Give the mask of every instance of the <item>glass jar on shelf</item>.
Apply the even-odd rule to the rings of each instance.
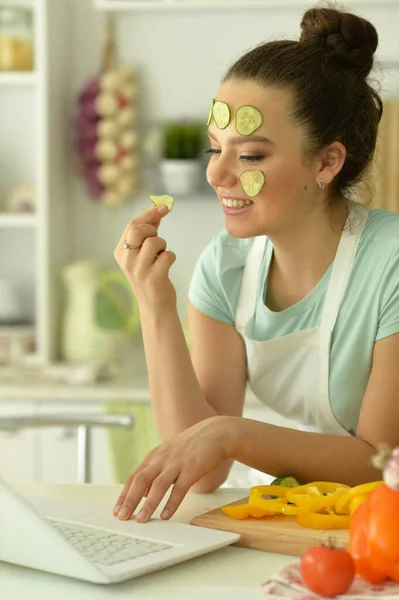
[[[0,71],[28,71],[33,69],[34,55],[32,11],[21,7],[15,8],[0,8]]]

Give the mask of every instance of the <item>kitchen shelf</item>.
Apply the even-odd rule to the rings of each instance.
[[[32,86],[36,84],[37,80],[37,73],[33,71],[19,72],[11,72],[0,71],[0,86]]]
[[[27,8],[33,10],[35,9],[35,0],[0,0],[0,8]]]
[[[14,213],[0,213],[0,228],[23,228],[36,227],[38,222],[36,214],[32,214],[20,213],[22,214]]]
[[[147,12],[154,11],[177,11],[221,9],[227,10],[238,9],[248,9],[277,8],[303,6],[304,0],[95,0],[95,6],[98,10],[111,11],[143,11]]]
[[[298,8],[302,9],[306,6],[310,7],[314,5],[314,0],[94,0],[94,5],[97,10],[114,12],[139,11],[143,12],[160,11],[218,10],[280,9],[289,8]],[[379,8],[397,6],[397,0],[381,0],[377,3]],[[377,0],[360,0],[361,7],[368,6],[375,6]]]

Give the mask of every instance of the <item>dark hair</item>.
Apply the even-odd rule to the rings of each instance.
[[[373,56],[378,44],[378,35],[373,25],[366,20],[350,13],[330,8],[314,8],[305,12],[302,20],[300,41],[274,41],[261,44],[248,52],[230,67],[223,78],[223,82],[232,79],[249,79],[267,85],[289,88],[293,93],[292,118],[303,127],[306,133],[305,156],[312,156],[325,146],[338,140],[345,146],[347,153],[345,163],[333,183],[332,190],[348,198],[354,185],[360,181],[370,167],[375,149],[379,122],[382,114],[382,100],[366,79],[373,66]]]

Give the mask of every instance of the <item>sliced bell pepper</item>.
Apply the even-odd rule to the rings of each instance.
[[[325,508],[328,507],[334,506],[341,496],[349,487],[339,483],[327,482],[314,482],[309,484],[294,488],[287,493],[288,501],[300,506],[308,507],[311,510],[316,512]]]
[[[293,489],[293,488],[283,486],[275,485],[265,485],[263,486],[257,486],[251,487],[250,492],[250,497],[259,497],[259,495],[266,495],[280,497],[286,497],[287,493]]]
[[[309,512],[302,514],[298,514],[296,518],[297,523],[303,527],[322,530],[339,529],[348,529],[350,524],[350,517],[333,514],[322,514],[314,512]]]
[[[235,519],[242,520],[246,519],[250,517],[259,518],[266,516],[274,516],[279,513],[272,512],[261,509],[248,503],[244,504],[228,505],[221,507],[221,510],[227,515]]]
[[[263,498],[265,488],[268,496],[270,493],[270,489],[275,487],[279,488],[279,486],[261,486],[257,487],[251,488],[249,503],[252,505],[262,509],[282,514],[291,515],[296,515],[309,512],[309,507],[300,507],[288,504],[288,500],[286,496],[282,495],[292,488],[285,488],[285,492],[281,490],[280,498],[274,499],[266,498],[268,499]],[[273,490],[273,495],[276,495]]]
[[[304,487],[317,488],[318,492],[325,494],[334,493],[342,493],[350,489],[350,486],[342,483],[338,483],[325,481],[317,482],[312,482],[305,485]]]
[[[349,503],[349,512],[351,516],[353,516],[357,508],[362,504],[367,501],[370,495],[369,493],[367,494],[360,494],[352,498]]]
[[[338,514],[349,514],[349,509],[348,505],[352,498],[358,495],[369,494],[375,489],[383,483],[383,481],[377,481],[359,485],[351,488],[350,488],[338,499],[336,504],[335,509]]]

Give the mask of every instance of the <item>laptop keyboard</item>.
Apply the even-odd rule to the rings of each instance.
[[[163,543],[156,542],[148,539],[133,537],[118,533],[95,529],[89,527],[48,519],[50,525],[65,537],[71,545],[92,562],[104,566],[110,566],[173,548],[173,546]]]

